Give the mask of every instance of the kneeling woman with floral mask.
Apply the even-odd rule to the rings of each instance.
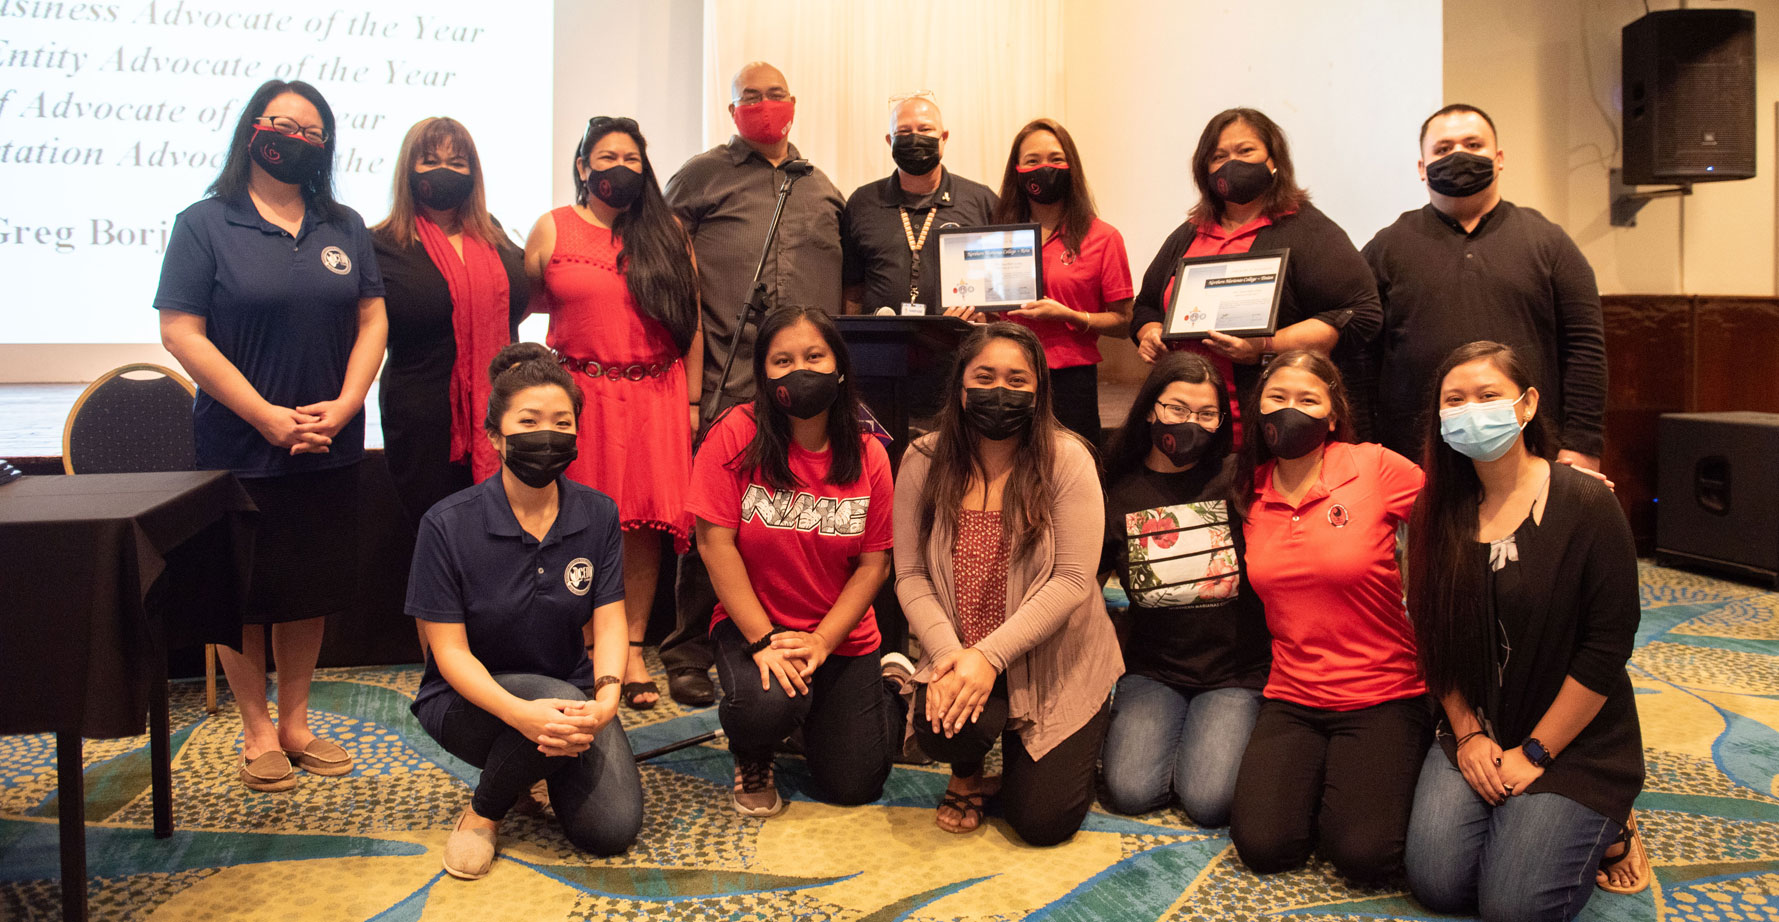
[[[503,462],[500,473],[435,505],[422,520],[409,584],[406,611],[421,622],[432,652],[412,711],[426,731],[455,756],[483,770],[471,801],[445,847],[444,870],[463,879],[477,879],[491,871],[500,821],[537,780],[546,780],[552,807],[566,836],[578,847],[605,857],[625,851],[639,832],[642,814],[641,780],[629,744],[615,716],[627,646],[618,509],[610,497],[561,476],[576,455],[575,430],[582,394],[546,347],[521,342],[503,349],[491,363],[492,393],[484,428]]]

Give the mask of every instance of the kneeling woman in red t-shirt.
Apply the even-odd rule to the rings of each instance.
[[[877,799],[890,769],[904,715],[901,699],[885,689],[876,653],[881,639],[870,603],[891,571],[893,485],[886,451],[862,429],[846,346],[831,319],[818,309],[788,308],[773,311],[760,324],[753,364],[756,398],[719,418],[695,458],[689,509],[695,517],[698,546],[719,599],[710,627],[724,696],[718,713],[736,763],[732,803],[743,816],[768,817],[784,809],[773,778],[773,748],[800,726],[809,769],[819,790],[832,802],[856,805]]]
[[[1251,585],[1264,603],[1274,658],[1260,711],[1238,772],[1229,833],[1247,866],[1263,874],[1295,868],[1318,850],[1344,877],[1374,884],[1399,873],[1416,779],[1431,736],[1431,714],[1418,664],[1395,554],[1397,526],[1407,519],[1423,483],[1421,471],[1412,461],[1376,444],[1353,444],[1346,392],[1333,365],[1320,353],[1289,350],[1263,370],[1246,417],[1255,423],[1234,482],[1244,521],[1246,567]]]

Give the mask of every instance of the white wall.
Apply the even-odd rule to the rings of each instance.
[[[1570,232],[1594,268],[1602,293],[1775,294],[1775,102],[1779,95],[1779,0],[1736,0],[1728,4],[1694,3],[1698,7],[1732,6],[1756,11],[1757,178],[1696,185],[1693,196],[1655,200],[1642,209],[1633,228],[1614,228],[1609,223],[1608,169],[1620,164],[1620,29],[1643,14],[1643,0],[1445,0],[1444,65],[1446,100],[1475,103],[1495,117],[1507,159],[1503,193],[1517,203],[1536,208]],[[1671,0],[1652,4],[1657,9],[1676,8]]]

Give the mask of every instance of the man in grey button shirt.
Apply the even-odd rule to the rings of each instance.
[[[705,342],[704,401],[713,401],[739,309],[751,293],[750,286],[784,175],[782,165],[801,156],[787,138],[795,102],[782,73],[770,64],[758,62],[745,65],[733,78],[730,111],[739,131],[727,143],[690,158],[666,184],[665,198],[691,237],[700,275]],[[840,217],[845,201],[828,177],[818,168],[793,186],[763,273],[767,308],[814,306],[836,315],[841,311],[841,272]],[[721,405],[752,399],[752,331],[744,333]]]
[[[706,411],[752,400],[754,386],[752,370],[753,330],[744,331],[723,395],[716,394],[739,310],[748,297],[784,174],[782,165],[801,156],[787,138],[796,105],[783,74],[769,63],[757,62],[744,65],[733,78],[730,111],[738,132],[727,143],[690,158],[667,183],[664,197],[691,237],[700,277],[705,356],[702,397]],[[813,306],[837,315],[842,309],[840,218],[845,200],[825,174],[816,169],[793,185],[762,275],[766,308]],[[713,659],[707,628],[716,599],[696,548],[681,559],[676,591],[677,625],[660,650],[673,699],[687,705],[707,705],[715,699],[708,671]]]

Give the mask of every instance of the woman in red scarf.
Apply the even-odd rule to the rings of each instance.
[[[436,502],[497,472],[501,463],[480,431],[489,396],[487,368],[498,351],[514,340],[516,323],[524,316],[529,295],[520,249],[508,239],[486,209],[482,166],[474,143],[464,126],[449,117],[423,118],[409,129],[399,152],[390,215],[371,230],[378,262],[385,272],[389,321],[388,358],[382,373],[379,401],[388,462],[413,535],[420,519]]]
[[[573,160],[576,203],[554,209],[537,220],[526,242],[524,266],[539,298],[532,308],[551,314],[547,341],[586,394],[578,428],[578,456],[566,475],[615,499],[622,527],[626,606],[631,648],[620,693],[625,705],[638,710],[652,708],[660,696],[640,653],[659,572],[663,532],[672,536],[678,554],[688,550],[693,516],[685,509],[691,469],[691,441],[701,395],[703,347],[696,276],[689,239],[665,203],[639,127],[632,118],[590,118]]]

